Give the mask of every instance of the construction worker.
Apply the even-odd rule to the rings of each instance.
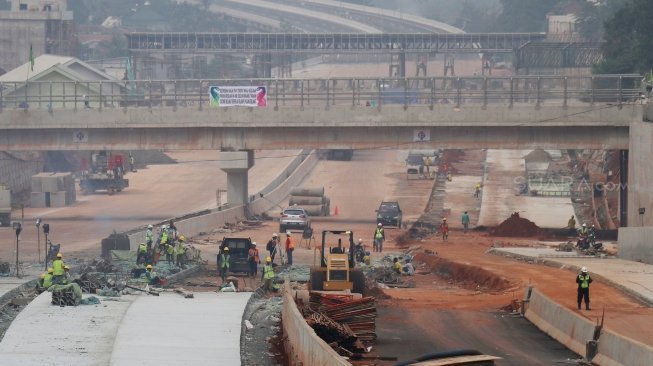
[[[41,275],[41,279],[39,282],[40,287],[45,290],[46,290],[51,286],[53,285],[52,279],[53,277],[53,268],[48,268],[46,273],[45,273]]]
[[[150,226],[149,224],[145,233],[145,240],[147,247],[148,254],[150,251],[151,253],[152,245],[154,241],[153,225],[150,224]]]
[[[218,266],[219,274],[223,282],[224,283],[225,283],[226,277],[230,267],[230,260],[229,247],[225,246],[218,257]]]
[[[259,252],[256,246],[257,246],[256,242],[252,242],[252,246],[250,248],[248,252],[248,260],[250,268],[249,274],[250,276],[255,278],[258,272],[258,265],[260,262],[259,256]]]
[[[415,269],[412,263],[410,258],[406,258],[405,262],[406,262],[402,269],[402,273],[407,275],[409,276],[413,276],[415,273]]]
[[[154,270],[152,265],[147,265],[145,275],[149,285],[159,285],[161,282],[160,278],[159,278]]]
[[[403,267],[401,263],[397,257],[394,257],[393,262],[393,269],[397,274],[401,274],[403,270]]]
[[[581,272],[576,279],[576,283],[578,284],[577,295],[577,300],[578,310],[580,310],[582,301],[584,299],[586,310],[590,310],[589,286],[592,282],[591,278],[586,267],[582,267]]]
[[[72,277],[70,274],[70,270],[69,266],[65,265],[64,268],[64,277],[62,285],[63,284],[68,284],[72,282]]]
[[[588,235],[589,235],[589,231],[587,227],[587,224],[583,223],[581,227],[578,231],[578,234],[581,240],[586,239],[587,239]]]
[[[130,152],[129,157],[130,171],[133,172],[135,172],[134,168],[135,162],[135,160],[132,154]]]
[[[466,232],[467,234],[470,221],[470,218],[467,211],[466,210],[462,216],[462,217],[461,221],[463,226],[464,232],[465,234]]]
[[[370,252],[366,250],[365,255],[363,258],[363,262],[368,266],[370,266],[371,262]]]
[[[480,196],[481,188],[481,184],[479,183],[477,183],[474,188],[475,189],[474,196],[475,198],[479,198]]]
[[[185,258],[186,250],[185,243],[186,239],[185,236],[181,235],[179,237],[178,243],[175,250],[176,258],[176,264],[181,268],[185,266]]]
[[[270,256],[272,262],[274,262],[274,258],[275,258],[278,248],[279,240],[277,233],[273,233],[271,238],[268,242],[266,246],[266,249],[269,253],[269,258]]]
[[[54,284],[62,284],[64,279],[65,273],[64,267],[65,265],[62,258],[62,254],[58,252],[55,259],[52,264],[53,272],[53,278],[52,280]]]
[[[287,262],[290,266],[291,265],[293,264],[292,255],[295,247],[294,240],[291,235],[291,231],[287,231],[286,236],[285,249],[287,257]]]
[[[161,251],[162,250],[168,242],[168,232],[167,227],[166,225],[162,225],[160,235],[159,246]]]
[[[572,215],[568,222],[567,226],[569,235],[573,235],[576,231],[575,227],[576,223],[574,216]]]
[[[166,244],[166,260],[168,263],[169,264],[174,264],[175,262],[175,250],[174,246],[170,243]]]
[[[273,270],[272,263],[272,258],[267,256],[266,261],[262,273],[262,280],[264,281],[264,285],[263,287],[266,292],[268,292],[272,291],[272,283],[275,275]]]
[[[382,252],[383,244],[383,243],[385,239],[385,235],[382,223],[378,223],[374,233],[374,236],[373,251],[378,252]]]
[[[147,261],[148,251],[147,245],[144,243],[140,243],[137,252],[137,259],[136,264],[138,265],[146,262]]]
[[[430,167],[432,164],[431,158],[428,156],[427,155],[424,159],[424,165],[426,169],[427,175],[431,176],[430,175]]]
[[[446,218],[443,218],[439,228],[439,230],[442,235],[442,239],[444,240],[448,240],[449,227]]]

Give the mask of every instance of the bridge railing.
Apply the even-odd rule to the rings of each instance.
[[[403,105],[406,109],[416,105],[427,106],[434,109],[450,105],[460,108],[494,105],[510,108],[516,105],[528,105],[536,107],[543,105],[561,106],[606,103],[619,104],[636,102],[640,96],[642,76],[638,75],[599,75],[590,77],[530,76],[497,77],[489,76],[468,77],[394,78],[272,79],[178,80],[98,81],[71,82],[63,81],[43,81],[15,83],[0,83],[0,109],[45,109],[53,111],[60,109],[161,108],[206,108],[210,106],[209,87],[214,86],[266,86],[268,108],[343,107],[381,107],[385,105]]]

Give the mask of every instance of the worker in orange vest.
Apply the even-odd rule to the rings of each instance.
[[[448,239],[449,227],[446,218],[443,218],[441,223],[440,226],[440,233],[442,234],[442,238],[443,240],[447,240]]]
[[[250,266],[250,270],[249,275],[253,277],[256,277],[258,270],[258,265],[260,262],[259,256],[259,252],[256,246],[256,242],[252,242],[252,246],[250,248],[248,252],[248,261]]]
[[[286,234],[287,236],[285,244],[285,248],[288,260],[287,263],[291,266],[293,262],[292,258],[292,254],[294,250],[295,247],[293,237],[292,239],[291,233],[289,230]]]

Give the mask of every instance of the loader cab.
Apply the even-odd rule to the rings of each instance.
[[[310,280],[310,289],[314,291],[350,291],[364,294],[365,286],[365,279],[363,273],[359,270],[354,269],[354,260],[353,256],[354,250],[354,236],[352,231],[346,230],[324,230],[322,234],[319,263],[315,263],[311,269]]]

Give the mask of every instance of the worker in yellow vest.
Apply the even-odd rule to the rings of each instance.
[[[227,274],[229,270],[230,266],[230,260],[229,247],[225,246],[222,251],[218,257],[218,264],[219,274],[221,278],[223,283],[225,283]]]
[[[591,278],[586,267],[582,267],[581,272],[576,278],[576,282],[578,285],[577,294],[577,298],[578,310],[580,310],[582,301],[584,299],[586,310],[590,310],[589,286],[592,282]]]
[[[262,280],[264,281],[264,285],[263,287],[265,292],[271,292],[272,290],[272,283],[275,275],[273,269],[271,256],[266,258],[266,263],[264,266],[262,273]]]
[[[186,248],[184,244],[186,239],[182,234],[179,238],[178,243],[176,247],[175,253],[176,255],[176,262],[177,266],[182,267],[185,265],[185,258]]]
[[[47,272],[41,275],[41,278],[39,282],[39,286],[44,290],[47,290],[53,283],[52,284],[53,272],[53,268],[48,268]]]
[[[54,284],[62,284],[64,280],[65,273],[64,264],[61,253],[58,253],[55,259],[52,264],[53,272],[53,278],[52,280]]]

